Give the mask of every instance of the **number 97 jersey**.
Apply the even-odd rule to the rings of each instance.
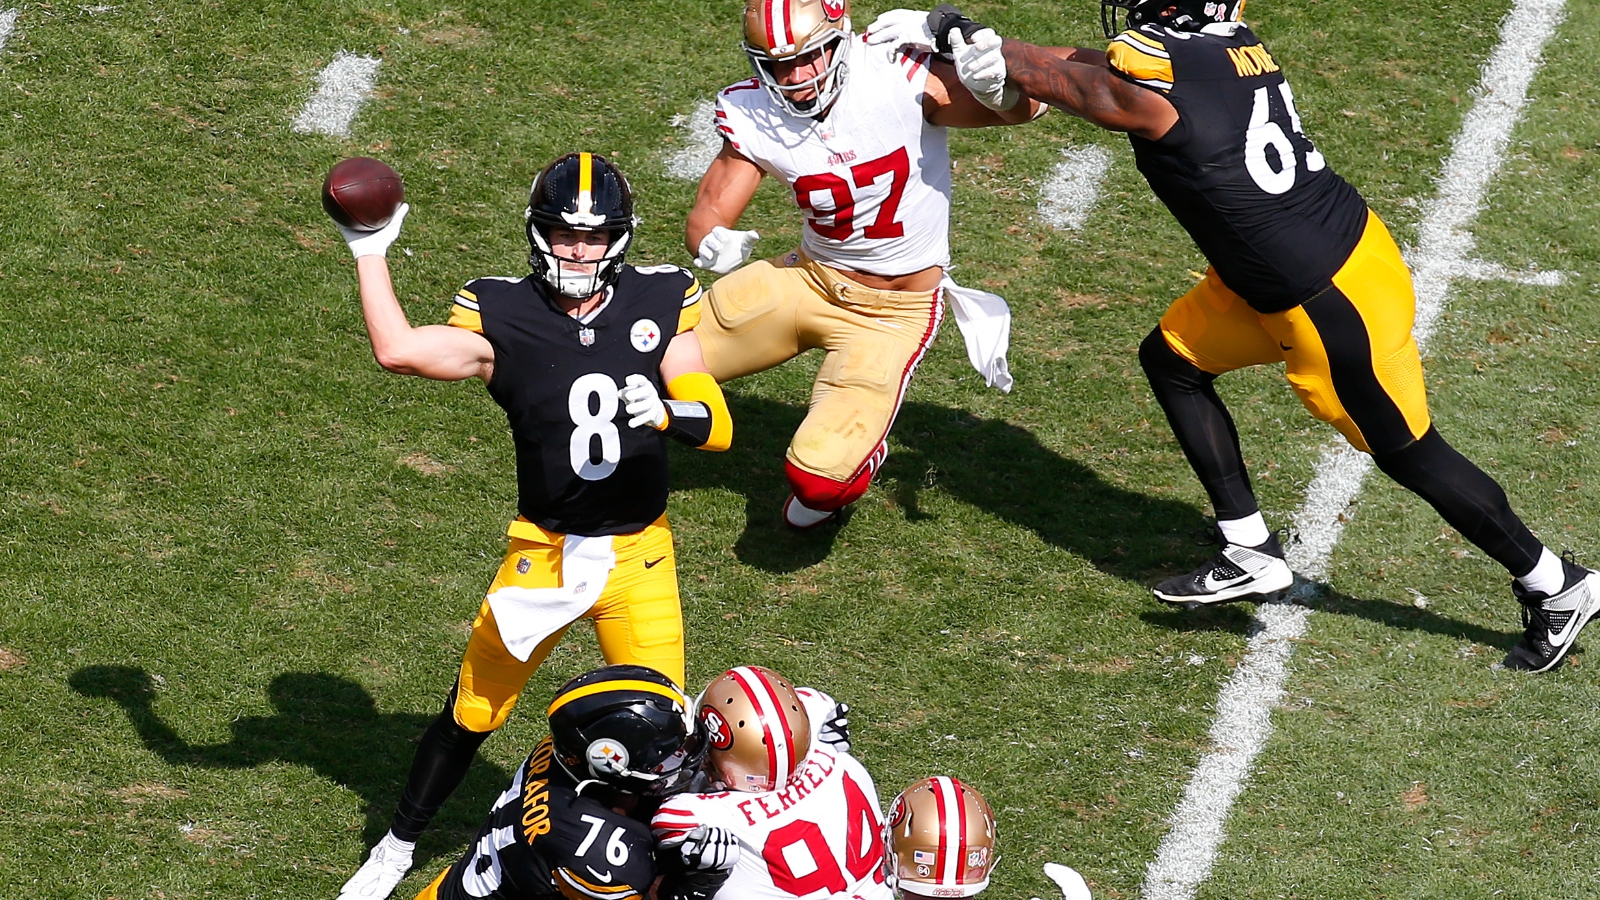
[[[1281,312],[1305,302],[1326,288],[1359,242],[1367,221],[1366,201],[1334,171],[1304,133],[1294,96],[1277,62],[1250,29],[1236,23],[1218,23],[1194,32],[1148,24],[1118,34],[1107,50],[1108,65],[1122,77],[1162,94],[1179,114],[1179,121],[1157,142],[1130,135],[1138,166],[1160,199],[1187,230],[1226,285],[1261,313]]]
[[[741,843],[736,866],[717,896],[726,900],[820,900],[834,896],[864,900],[894,900],[883,873],[882,817],[875,785],[864,767],[854,758],[815,741],[805,761],[784,789],[778,791],[683,794],[668,798],[650,824],[657,841],[671,843],[701,824],[729,829]]]

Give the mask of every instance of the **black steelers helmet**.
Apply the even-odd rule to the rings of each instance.
[[[639,665],[610,665],[576,677],[558,690],[547,712],[557,762],[579,782],[593,780],[629,794],[660,796],[686,789],[700,769],[707,745],[682,690],[658,671]]]
[[[1124,30],[1146,24],[1155,23],[1182,30],[1198,30],[1211,23],[1239,21],[1246,0],[1101,0],[1102,25],[1107,40],[1113,39]]]
[[[525,215],[527,236],[531,247],[530,264],[534,273],[564,297],[589,298],[617,280],[636,225],[632,192],[622,172],[603,156],[590,153],[571,153],[552,162],[534,178]],[[577,275],[562,272],[551,245],[550,232],[555,229],[608,232],[611,241],[602,257],[597,260],[592,274]]]

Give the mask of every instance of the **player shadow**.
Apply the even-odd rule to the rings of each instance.
[[[1336,590],[1325,584],[1319,584],[1309,591],[1304,591],[1293,601],[1320,613],[1358,617],[1398,630],[1416,631],[1508,651],[1521,636],[1520,630],[1505,632],[1450,617],[1411,604],[1382,599],[1362,599]],[[1248,601],[1187,610],[1152,601],[1155,605],[1140,614],[1140,619],[1153,626],[1182,631],[1225,631],[1248,637],[1259,630],[1254,618],[1256,604]],[[1508,601],[1508,615],[1516,611]]]
[[[929,403],[908,402],[894,425],[890,457],[875,481],[874,491],[892,501],[911,522],[932,516],[922,509],[921,494],[932,487],[1001,519],[1033,532],[1046,542],[1090,560],[1101,572],[1145,584],[1172,573],[1174,560],[1188,558],[1190,536],[1207,523],[1200,510],[1186,503],[1158,498],[1109,483],[1088,466],[1043,446],[1032,433],[1016,425]],[[746,498],[746,528],[733,547],[740,561],[769,572],[786,573],[812,565],[826,557],[841,529],[827,525],[810,532],[795,532],[782,524],[780,510],[788,491],[781,466],[787,443],[805,414],[805,408],[728,393],[735,424],[734,446],[724,454],[677,453],[672,461],[675,488],[725,488]]]
[[[69,676],[70,687],[82,696],[108,698],[122,707],[147,749],[170,765],[220,769],[251,768],[279,761],[308,767],[323,777],[356,793],[362,799],[365,816],[362,853],[384,835],[404,784],[417,742],[435,714],[380,713],[368,691],[350,679],[323,673],[282,673],[273,679],[268,690],[276,715],[239,717],[231,722],[232,739],[225,743],[195,745],[188,742],[153,710],[156,688],[150,675],[142,669],[111,664],[83,667]],[[473,837],[489,805],[510,779],[509,772],[481,758],[475,760],[465,780],[418,843],[416,857],[419,864],[458,851]],[[360,859],[350,859],[351,870]]]

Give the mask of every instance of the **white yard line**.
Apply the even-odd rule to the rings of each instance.
[[[1294,641],[1305,634],[1311,609],[1293,604],[1264,604],[1259,607],[1245,658],[1219,694],[1210,750],[1203,755],[1169,822],[1171,826],[1147,870],[1141,895],[1148,900],[1190,900],[1210,874],[1225,833],[1226,820],[1272,730],[1271,711],[1281,700]],[[1542,49],[1564,18],[1563,0],[1519,0],[1503,22],[1501,43],[1484,66],[1476,102],[1466,117],[1439,179],[1439,195],[1425,206],[1418,247],[1410,256],[1417,296],[1416,339],[1425,348],[1455,278],[1470,277],[1484,265],[1467,260],[1475,242],[1469,228],[1481,208],[1489,184],[1502,165],[1511,134],[1527,101],[1527,89],[1542,62]],[[1326,448],[1294,522],[1302,541],[1290,549],[1289,563],[1304,579],[1320,579],[1372,463],[1370,458],[1340,441]],[[1303,581],[1294,592],[1297,597],[1316,589],[1311,581]]]
[[[19,9],[13,8],[0,12],[0,50],[3,50],[6,44],[14,32],[19,13]]]
[[[371,96],[380,62],[379,58],[360,56],[341,50],[317,78],[317,89],[293,123],[293,130],[302,133],[319,133],[337,137],[349,137],[351,124],[361,105]]]
[[[1101,185],[1113,161],[1110,151],[1098,144],[1085,147],[1064,149],[1062,153],[1064,159],[1054,167],[1042,190],[1038,205],[1038,212],[1041,219],[1058,230],[1078,231],[1082,229],[1099,196]]]
[[[715,129],[715,103],[708,100],[700,102],[689,116],[676,116],[670,121],[671,126],[684,130],[685,144],[671,155],[667,161],[667,174],[674,179],[692,181],[697,180],[702,176],[721,149],[722,140]]]

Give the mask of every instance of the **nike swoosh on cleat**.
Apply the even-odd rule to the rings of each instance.
[[[664,560],[666,556],[664,556],[652,561],[646,561],[644,564],[645,568],[650,569]]]
[[[1247,574],[1234,579],[1217,580],[1209,571],[1202,581],[1201,586],[1207,593],[1215,593],[1227,588],[1247,583],[1255,579],[1255,575]]]
[[[1559,631],[1547,631],[1549,643],[1558,647],[1568,642],[1574,635],[1583,617],[1575,613],[1570,615],[1564,627]]]

